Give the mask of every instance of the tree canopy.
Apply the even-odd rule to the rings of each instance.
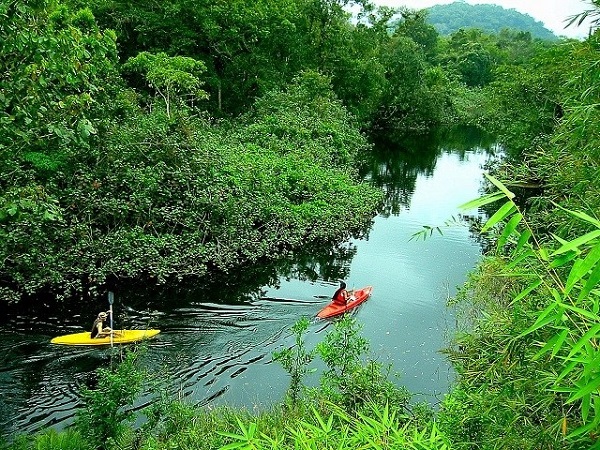
[[[360,229],[376,210],[381,194],[357,180],[357,166],[370,147],[362,131],[375,129],[397,133],[424,133],[438,125],[460,120],[491,124],[491,115],[477,116],[478,89],[510,83],[504,74],[529,61],[540,45],[528,33],[504,31],[494,36],[471,28],[442,38],[427,21],[428,12],[375,7],[371,2],[338,0],[264,1],[250,5],[240,1],[196,2],[173,0],[159,3],[67,0],[26,2],[3,1],[0,11],[0,55],[7,70],[0,74],[0,121],[5,131],[0,138],[0,162],[1,280],[7,300],[46,291],[62,295],[92,294],[114,279],[143,278],[157,281],[205,274],[290,251],[304,240],[336,240]],[[339,227],[334,219],[352,210],[354,219]],[[493,95],[486,104],[500,104],[501,95]]]

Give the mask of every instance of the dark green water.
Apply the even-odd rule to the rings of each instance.
[[[262,408],[281,400],[289,382],[286,373],[271,358],[273,351],[292,344],[288,329],[302,316],[313,318],[334,292],[338,279],[345,279],[349,287],[374,286],[372,297],[354,313],[380,362],[393,364],[393,370],[401,374],[399,381],[420,399],[435,403],[446,393],[453,379],[453,370],[441,353],[455,320],[445,305],[480,257],[481,247],[459,216],[458,205],[478,196],[483,165],[489,158],[491,143],[469,129],[401,144],[380,143],[372,160],[363,171],[365,179],[381,187],[386,193],[387,203],[364,236],[331,248],[308,249],[294,259],[277,264],[247,269],[221,279],[192,286],[148,287],[124,286],[116,293],[115,314],[117,328],[159,327],[163,332],[149,343],[143,364],[158,375],[171,392],[197,404],[225,404]],[[32,432],[48,425],[60,429],[72,422],[78,403],[78,387],[89,382],[95,369],[110,363],[110,349],[61,347],[49,343],[51,336],[86,330],[97,312],[107,307],[103,299],[91,307],[71,305],[58,310],[52,307],[21,311],[0,324],[0,431],[4,437],[16,432]],[[424,225],[441,226],[453,216],[459,223],[425,241],[410,239]],[[313,320],[307,339],[309,347],[322,340],[331,322]],[[153,400],[146,394],[137,401],[140,407]]]

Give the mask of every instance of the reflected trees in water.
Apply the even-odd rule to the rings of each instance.
[[[403,209],[409,209],[418,176],[430,177],[434,173],[439,156],[443,153],[456,153],[461,161],[465,159],[467,153],[475,151],[495,152],[496,141],[493,137],[473,127],[456,127],[437,130],[427,135],[406,137],[389,134],[382,136],[372,136],[374,148],[370,158],[366,163],[361,173],[364,178],[383,190],[385,194],[385,199],[380,214],[384,217],[400,214]]]

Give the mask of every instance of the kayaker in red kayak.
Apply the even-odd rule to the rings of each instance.
[[[346,289],[346,284],[344,281],[340,281],[340,286],[334,294],[332,298],[333,303],[337,304],[338,305],[346,305],[348,300],[351,297]]]

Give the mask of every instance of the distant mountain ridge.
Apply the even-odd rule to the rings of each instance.
[[[490,33],[497,33],[506,28],[522,31],[530,32],[532,37],[547,40],[555,40],[559,38],[552,32],[544,27],[543,23],[526,14],[521,13],[513,9],[506,9],[498,5],[484,4],[470,5],[461,0],[447,5],[436,5],[428,8],[428,23],[434,26],[441,35],[448,35],[462,28],[478,28]]]

